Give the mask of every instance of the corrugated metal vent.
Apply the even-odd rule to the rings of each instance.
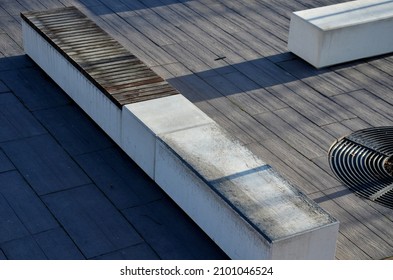
[[[335,142],[330,149],[328,157],[331,168],[337,177],[359,196],[366,198],[393,209],[393,127],[380,127],[378,128],[370,128],[358,131]]]

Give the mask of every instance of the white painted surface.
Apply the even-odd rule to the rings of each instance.
[[[240,259],[269,258],[290,259],[294,258],[307,259],[333,259],[335,255],[335,246],[339,223],[283,179],[267,165],[229,135],[216,124],[209,124],[166,134],[160,136],[162,142],[157,143],[156,162],[156,182],[192,217],[231,258]],[[207,192],[216,197],[214,203],[205,197]],[[223,235],[222,228],[227,229]]]
[[[122,136],[121,147],[150,177],[154,179],[155,142],[157,135],[214,122],[211,119],[183,96],[179,94],[171,96],[126,105],[123,107]]]
[[[118,144],[120,144],[121,138],[121,110],[99,90],[67,60],[32,28],[22,20],[22,25],[25,51],[52,79],[80,106],[107,134]]]
[[[288,41],[288,49],[317,68],[323,67],[358,59],[393,52],[393,38],[391,35],[393,28],[393,1],[379,0],[359,0],[344,3],[295,12],[292,14]]]

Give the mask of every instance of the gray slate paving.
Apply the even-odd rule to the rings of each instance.
[[[50,193],[87,184],[91,182],[88,177],[80,168],[49,134],[42,135],[1,144],[4,151],[26,180],[39,195]]]
[[[35,111],[34,114],[61,146],[72,156],[100,150],[113,146],[114,144],[98,126],[94,125],[87,115],[83,113],[74,103],[69,105],[43,110]]]
[[[0,194],[6,199],[8,204],[19,219],[30,233],[32,234],[51,229],[58,226],[58,224],[52,215],[41,200],[26,182],[18,172],[14,171],[4,173],[0,173]]]
[[[25,260],[43,260],[48,259],[44,253],[37,243],[33,237],[34,236],[30,236],[30,235],[19,239],[15,239],[1,245],[2,249],[7,257],[8,259]]]
[[[142,242],[142,238],[138,234],[115,207],[109,202],[96,186],[89,185],[60,192],[45,195],[43,199],[47,206],[57,218],[85,256],[89,258],[131,246]]]
[[[106,254],[94,258],[92,259],[99,260],[152,260],[159,259],[158,255],[152,250],[152,248],[145,243],[141,243],[130,247],[113,252]]]
[[[21,105],[19,101],[13,94],[9,93],[0,94],[0,104],[1,108],[0,115],[0,142],[8,141],[13,140],[39,135],[45,133],[44,128],[40,124],[23,105]]]
[[[76,260],[85,259],[85,258],[73,241],[65,232],[62,228],[56,228],[50,230],[39,233],[34,235],[34,239],[43,251],[48,259],[55,260]]]
[[[160,200],[144,205],[124,210],[123,212],[127,218],[135,227],[159,256],[163,259],[221,259],[226,258],[223,253],[212,248],[207,247],[203,245],[207,238],[198,231],[193,230],[196,225],[188,219],[185,213],[180,212],[167,200]]]
[[[118,209],[123,209],[139,205],[162,198],[163,196],[162,192],[158,191],[155,183],[134,163],[126,159],[117,148],[111,148],[96,152],[82,155],[76,157],[76,161],[86,173],[91,177],[94,182],[105,194]]]

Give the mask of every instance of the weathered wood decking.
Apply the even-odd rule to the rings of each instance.
[[[354,62],[320,70],[316,70],[288,52],[286,46],[290,12],[341,2],[333,0],[304,1],[270,0],[239,1],[221,0],[178,1],[172,0],[150,0],[146,1],[124,0],[109,1],[99,0],[48,0],[32,1],[0,1],[0,54],[8,57],[22,54],[19,20],[19,11],[26,10],[59,7],[72,4],[78,6],[104,29],[201,109],[302,190],[341,222],[336,257],[340,259],[382,259],[393,255],[393,211],[357,197],[347,190],[332,174],[328,166],[327,153],[331,143],[337,138],[356,130],[373,126],[392,125],[393,61],[392,55]]]

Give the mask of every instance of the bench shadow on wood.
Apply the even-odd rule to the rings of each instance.
[[[112,10],[106,9],[101,11],[96,15],[104,15],[114,10],[116,13],[134,11],[153,8],[170,5],[175,4],[181,4],[185,2],[192,1],[190,0],[157,0],[143,1],[127,0],[123,0],[120,5],[114,1],[113,6],[109,3],[108,7]],[[99,1],[79,0],[80,4],[81,4],[87,7],[100,5],[103,4]]]

